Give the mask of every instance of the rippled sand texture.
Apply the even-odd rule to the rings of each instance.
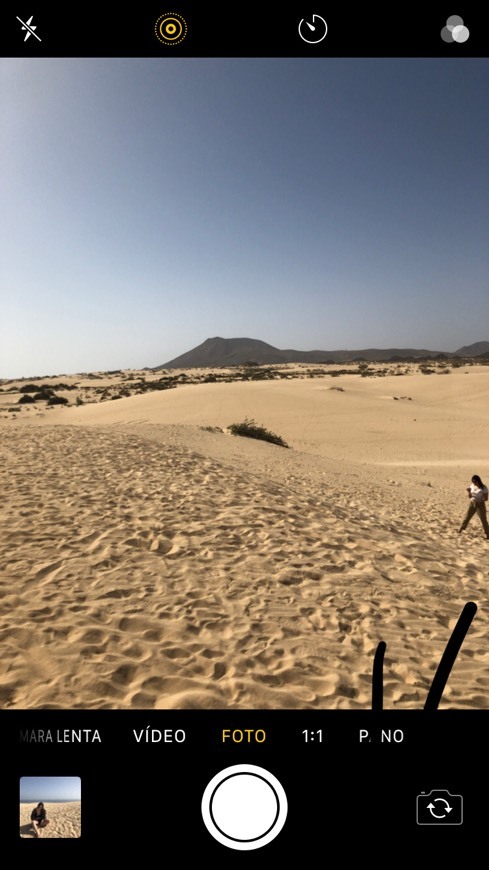
[[[46,812],[49,823],[43,830],[39,839],[68,838],[79,838],[81,834],[81,805],[79,801],[70,802],[50,802],[45,804]],[[20,838],[35,839],[35,835],[31,827],[30,816],[37,803],[20,805]],[[36,860],[34,855],[32,860]]]
[[[439,402],[423,424],[423,405],[432,408],[421,377],[402,385],[416,394],[419,429],[401,434],[408,420],[396,420],[398,444],[388,440],[382,463],[375,454],[380,438],[373,436],[370,459],[364,394],[358,397],[364,431],[362,461],[351,458],[358,429],[352,402],[350,430],[339,420],[333,439],[334,414],[319,417],[319,405],[290,423],[297,383],[291,382],[281,427],[271,384],[259,384],[261,397],[268,396],[269,420],[258,404],[259,420],[290,441],[291,449],[201,429],[175,413],[176,390],[154,396],[127,399],[84,408],[62,409],[35,423],[2,421],[0,480],[2,503],[0,554],[0,704],[5,708],[370,708],[373,657],[379,640],[387,643],[384,670],[384,707],[422,709],[440,657],[465,603],[473,600],[479,607],[448,682],[440,707],[489,708],[488,543],[476,516],[463,536],[456,533],[465,509],[465,485],[473,472],[489,479],[488,468],[477,461],[489,428],[483,425],[479,443],[465,438],[463,403],[456,392],[453,410]],[[211,405],[222,385],[203,385],[186,394],[194,415],[201,406],[201,424],[219,425],[236,421],[236,407],[213,414]],[[376,434],[385,425],[377,407],[385,407],[392,417],[400,404],[378,400],[370,423]],[[334,403],[346,397],[316,385],[311,401]],[[106,416],[124,403],[125,419],[110,423]],[[482,396],[489,382],[489,369],[477,382]],[[359,380],[345,383],[345,391],[365,388]],[[444,441],[439,426],[452,427]],[[253,409],[252,393],[247,394],[246,407]],[[158,417],[166,406],[170,419]]]

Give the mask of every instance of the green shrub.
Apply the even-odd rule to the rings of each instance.
[[[58,404],[63,405],[64,405],[68,404],[68,400],[64,397],[53,395],[48,400],[47,404],[50,406]]]
[[[20,387],[18,391],[24,393],[33,393],[38,391],[41,387],[35,384],[31,383]]]
[[[288,448],[289,446],[281,437],[267,430],[263,427],[256,424],[254,419],[250,420],[246,419],[241,424],[233,424],[228,427],[231,434],[263,440],[283,447]]]
[[[46,389],[42,388],[40,392],[34,394],[34,400],[37,401],[48,401],[50,397],[54,395],[53,391],[49,389]]]

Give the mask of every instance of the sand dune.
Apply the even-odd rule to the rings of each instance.
[[[388,708],[422,708],[438,662],[465,602],[474,601],[479,607],[444,693],[440,707],[487,708],[489,679],[487,580],[488,543],[476,516],[463,536],[456,533],[466,507],[465,486],[474,472],[489,480],[487,453],[489,367],[452,370],[450,377],[425,376],[416,369],[405,377],[296,379],[253,383],[198,384],[101,403],[9,414],[0,419],[2,508],[0,704],[5,708],[369,708],[373,655],[380,639],[387,643],[384,671],[384,705]],[[250,417],[285,438],[291,449],[201,428],[226,426]],[[42,656],[42,677],[31,665]]]

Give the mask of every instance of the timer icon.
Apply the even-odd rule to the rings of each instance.
[[[325,19],[318,15],[313,14],[311,20],[307,19],[302,19],[299,24],[298,31],[302,40],[310,44],[315,44],[321,42],[326,36],[328,31],[328,27]]]

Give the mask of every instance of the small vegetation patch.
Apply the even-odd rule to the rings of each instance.
[[[47,404],[50,406],[59,404],[60,405],[64,405],[68,404],[68,400],[64,397],[59,396],[55,395],[52,395],[48,400]]]
[[[42,387],[40,391],[34,394],[34,401],[48,401],[54,394],[53,390]]]
[[[273,433],[261,426],[257,425],[254,419],[250,420],[246,419],[242,423],[230,425],[228,428],[231,434],[263,440],[283,447],[288,448],[289,446],[281,437]]]
[[[41,389],[42,388],[38,385],[31,383],[23,386],[18,389],[19,392],[26,393],[34,393]]]

